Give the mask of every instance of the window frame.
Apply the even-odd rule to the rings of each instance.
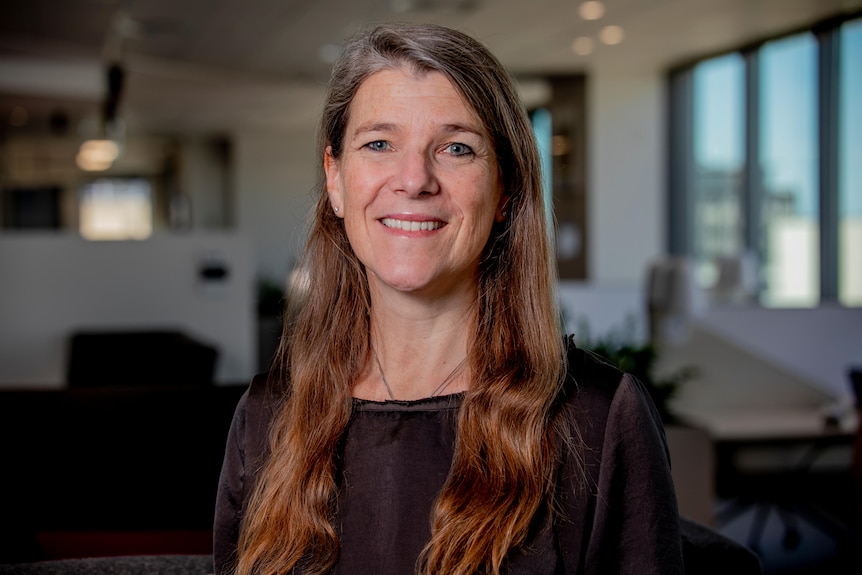
[[[841,48],[840,33],[843,23],[862,18],[862,11],[828,19],[809,27],[796,29],[734,49],[704,56],[673,67],[668,74],[668,105],[667,207],[666,251],[672,256],[693,257],[695,250],[694,214],[695,200],[690,192],[693,188],[695,167],[694,154],[694,69],[702,62],[733,53],[742,55],[744,70],[744,108],[745,158],[740,195],[742,213],[743,247],[763,261],[762,247],[760,241],[762,183],[758,167],[760,163],[760,56],[762,47],[767,43],[807,32],[813,34],[816,41],[817,78],[815,87],[818,99],[817,120],[819,231],[819,304],[841,304],[839,297],[840,252],[839,237],[840,213],[840,92]]]

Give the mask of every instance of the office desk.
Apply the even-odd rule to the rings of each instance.
[[[683,419],[706,430],[717,441],[773,440],[813,438],[824,436],[854,436],[858,423],[854,413],[848,410],[839,421],[830,424],[828,414],[825,409],[813,407],[801,407],[797,408],[784,407],[773,409],[761,409],[725,411],[696,411],[680,414]]]
[[[859,539],[855,529],[860,523],[860,517],[852,502],[857,496],[850,474],[857,423],[854,412],[838,421],[830,421],[823,410],[812,408],[783,408],[771,410],[736,410],[732,412],[685,414],[685,420],[706,430],[712,440],[715,469],[715,496],[720,505],[716,514],[716,524],[719,529],[744,516],[748,523],[746,544],[756,551],[763,543],[764,530],[769,515],[776,514],[783,528],[782,547],[789,550],[798,548],[804,535],[803,524],[812,525],[832,539],[841,553],[849,556]]]
[[[840,421],[830,421],[825,410],[818,408],[783,408],[769,410],[740,410],[720,412],[691,412],[680,415],[681,419],[706,431],[713,441],[716,469],[716,486],[719,497],[725,497],[735,478],[747,480],[765,476],[772,480],[782,473],[795,473],[817,471],[833,473],[849,472],[858,422],[853,411],[848,411]]]

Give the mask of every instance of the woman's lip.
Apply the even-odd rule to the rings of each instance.
[[[424,231],[433,231],[439,229],[447,223],[437,218],[417,216],[405,216],[393,217],[389,216],[380,219],[381,223],[386,227],[390,229],[413,232]]]

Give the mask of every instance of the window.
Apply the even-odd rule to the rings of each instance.
[[[839,301],[846,305],[862,306],[862,74],[859,69],[862,62],[862,20],[856,20],[842,25],[841,37],[840,96],[840,122],[839,187],[839,240],[838,244],[839,260]]]
[[[862,19],[817,26],[817,30],[774,39],[748,49],[711,58],[672,71],[670,78],[670,139],[669,248],[671,253],[692,257],[700,284],[709,290],[720,283],[720,260],[755,261],[754,290],[761,305],[772,307],[812,307],[823,301],[838,301],[846,305],[862,305],[862,161],[862,101]]]
[[[694,179],[692,187],[694,244],[697,276],[704,285],[711,285],[718,279],[714,263],[719,258],[740,253],[743,247],[741,179],[743,174],[745,144],[744,119],[744,63],[738,53],[703,62],[694,69]]]
[[[551,174],[552,166],[552,145],[553,131],[550,111],[546,108],[538,108],[531,113],[531,121],[539,152],[543,178],[542,182],[544,195],[546,217],[548,221],[548,229],[553,231],[553,198],[552,194],[553,182]]]
[[[761,303],[775,307],[815,306],[819,298],[819,233],[818,170],[816,42],[812,34],[801,34],[765,44],[760,51],[759,148],[759,211],[760,241],[757,247],[761,262]]]
[[[101,178],[84,185],[80,190],[79,205],[79,227],[82,237],[91,240],[138,240],[148,238],[152,233],[153,224],[151,187],[148,181],[142,178]]]

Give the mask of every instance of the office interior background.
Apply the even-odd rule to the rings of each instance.
[[[850,370],[862,366],[862,0],[321,0],[317,1],[265,0],[33,0],[0,4],[0,388],[4,392],[68,390],[71,340],[76,333],[174,331],[217,351],[210,382],[217,387],[241,386],[267,367],[279,335],[278,323],[286,287],[294,280],[317,178],[316,124],[330,65],[341,41],[361,24],[415,19],[457,27],[486,43],[515,74],[544,155],[549,216],[555,220],[563,322],[585,345],[611,341],[655,345],[658,376],[694,368],[670,400],[671,412],[714,442],[745,437],[811,437],[829,424],[851,435],[857,422]],[[707,448],[692,455],[697,492],[707,492],[702,520],[715,524],[714,458]],[[849,451],[838,451],[828,465],[850,469]]]

